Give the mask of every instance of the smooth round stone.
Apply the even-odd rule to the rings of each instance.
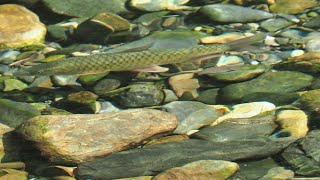
[[[265,72],[268,68],[267,66],[263,65],[243,65],[245,66],[241,66],[239,69],[227,72],[222,72],[218,73],[208,74],[208,76],[215,79],[219,81],[232,82],[243,81],[251,79],[256,77]]]
[[[46,29],[45,25],[40,22],[38,16],[24,7],[22,6],[11,4],[4,5],[0,5],[0,48],[18,48],[32,45],[41,43],[45,40]]]
[[[287,170],[283,167],[276,167],[271,169],[270,169],[267,174],[260,178],[259,179],[259,180],[263,180],[278,179],[293,179],[295,174],[292,170]]]
[[[209,18],[214,21],[221,22],[254,22],[273,17],[273,15],[267,12],[259,10],[256,10],[249,8],[239,6],[224,4],[215,4],[211,5],[207,5],[202,7],[199,11],[200,13],[205,15]]]
[[[216,65],[218,67],[226,65],[238,64],[242,64],[244,62],[242,58],[238,56],[226,55],[222,55],[219,59]]]
[[[302,107],[301,108],[306,110],[310,112],[313,112],[319,114],[320,112],[320,89],[316,89],[314,90],[308,91],[304,93],[300,96],[300,101],[302,105]]]
[[[43,0],[42,2],[45,7],[55,13],[67,16],[76,17],[85,17],[90,18],[95,15],[99,13],[109,13],[122,14],[126,14],[129,12],[126,8],[125,5],[127,0],[94,0],[96,1],[88,0],[70,0],[66,1],[56,0]]]
[[[305,9],[315,6],[317,4],[317,0],[298,0],[300,1],[293,0],[276,0],[275,3],[270,6],[270,10],[273,12],[275,12],[287,14],[296,14],[303,13]]]
[[[288,93],[297,91],[310,85],[313,80],[313,76],[306,74],[298,72],[292,71],[280,71],[276,72],[269,72],[262,75],[255,79],[248,81],[240,83],[229,85],[221,89],[219,93],[219,99],[224,102],[240,101],[244,96],[249,94],[259,92],[263,92]]]
[[[164,94],[160,87],[157,86],[152,84],[135,84],[130,86],[129,90],[125,91],[120,94],[120,104],[127,107],[138,107],[151,106],[155,106],[161,104],[164,98]]]
[[[282,18],[279,18],[275,19],[270,19],[262,22],[261,24],[261,28],[262,28],[270,32],[274,32],[280,30],[289,26],[293,24],[293,23],[286,20]]]
[[[17,56],[22,53],[20,51],[8,50],[10,51],[1,52],[0,55],[0,61],[3,59],[7,59],[7,58],[9,59],[16,60]]]
[[[320,38],[316,38],[311,40],[306,44],[306,50],[309,52],[320,52]]]

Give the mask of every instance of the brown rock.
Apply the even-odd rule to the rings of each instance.
[[[0,5],[0,48],[18,48],[35,44],[43,42],[46,32],[45,25],[40,22],[38,16],[24,7],[18,5],[12,4]]]
[[[131,148],[142,143],[143,141],[162,134],[167,134],[176,128],[178,121],[176,117],[168,113],[157,110],[147,109],[134,109],[95,115],[56,115],[38,116],[30,119],[16,129],[27,139],[35,142],[38,147],[51,161],[59,163],[65,163],[72,164],[90,161],[98,157],[105,156],[109,154]]]
[[[227,161],[217,160],[199,160],[201,161],[197,161],[183,165],[185,166],[170,169],[163,172],[154,177],[153,180],[166,180],[170,179],[179,180],[197,180],[201,179],[222,180],[226,179],[239,169],[239,167],[237,163]]]

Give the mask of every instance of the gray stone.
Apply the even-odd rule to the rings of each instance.
[[[164,98],[164,94],[160,86],[145,83],[143,84],[138,84],[130,85],[129,89],[120,93],[120,101],[121,105],[128,107],[138,107],[151,106],[155,106],[161,104]]]
[[[40,111],[37,110],[27,103],[17,102],[6,99],[0,99],[0,114],[1,114],[0,118],[0,122],[11,127],[16,127],[26,120],[36,116],[40,115]]]
[[[199,10],[201,14],[205,15],[209,18],[214,21],[221,22],[254,22],[273,17],[273,15],[267,12],[259,10],[256,10],[244,7],[226,4],[214,4],[212,5],[208,5],[204,6]]]
[[[270,115],[265,117],[255,118],[241,119],[233,121],[225,121],[215,126],[202,128],[201,130],[194,135],[194,137],[214,142],[224,142],[226,143],[232,141],[246,141],[249,139],[258,139],[267,137],[271,135],[275,130],[277,126],[273,121],[273,116]]]
[[[310,85],[313,80],[313,76],[302,73],[293,71],[279,71],[277,72],[269,72],[262,75],[255,79],[248,81],[240,83],[229,85],[221,89],[219,96],[219,99],[224,102],[238,101],[246,95],[253,93],[260,92],[286,93],[294,92],[304,88]]]
[[[212,105],[216,104],[216,98],[218,95],[218,93],[219,89],[209,89],[204,91],[203,91],[199,93],[199,96],[195,99],[198,101],[203,103]]]
[[[109,53],[116,53],[126,51],[132,51],[132,49],[136,51],[139,50],[149,49],[154,50],[165,50],[172,49],[172,50],[191,47],[197,46],[200,41],[200,38],[205,36],[205,34],[200,32],[185,30],[182,31],[163,31],[155,32],[150,35],[139,40],[134,41],[114,49],[107,51]]]
[[[262,22],[261,24],[261,28],[262,28],[270,32],[274,32],[280,30],[289,26],[293,24],[293,23],[286,20],[282,18],[279,18],[275,19],[270,19]]]
[[[292,138],[270,139],[265,139],[255,140],[251,140],[247,142],[219,143],[215,143],[208,141],[191,139],[178,142],[167,143],[150,146],[146,148],[130,150],[112,154],[108,156],[90,162],[84,163],[79,165],[75,173],[77,178],[80,180],[89,179],[110,179],[141,176],[144,175],[153,175],[170,168],[181,166],[188,163],[199,160],[207,160],[222,159],[230,161],[258,158],[263,158],[277,153],[297,139]]]
[[[107,93],[120,87],[121,83],[122,82],[118,79],[114,78],[106,78],[104,79],[103,79],[99,81],[98,82],[93,88],[93,90],[97,95],[101,96],[105,96]]]
[[[104,13],[106,12],[119,14],[128,13],[128,11],[125,7],[125,4],[127,0],[107,0],[109,1],[101,0],[92,1],[90,0],[81,0],[83,1],[73,0],[64,1],[56,0],[43,0],[43,3],[45,7],[58,14],[75,17],[87,17],[89,18],[99,13]]]
[[[264,159],[260,160],[256,160],[244,161],[238,163],[240,166],[240,171],[239,171],[229,180],[246,180],[246,179],[250,180],[257,179],[261,177],[267,173],[271,168],[280,167],[271,157]]]
[[[230,82],[236,82],[249,80],[254,78],[265,72],[268,68],[266,65],[261,64],[259,65],[244,65],[239,67],[239,69],[231,70],[233,71],[221,72],[206,74],[210,77],[214,79],[219,81]],[[222,67],[219,68],[223,68],[223,65]]]
[[[266,175],[259,179],[259,180],[263,180],[278,179],[292,179],[294,176],[294,172],[291,170],[287,170],[283,167],[276,167],[271,169],[270,169]]]
[[[311,28],[320,28],[320,17],[317,17],[313,18],[310,20],[304,23],[303,26]]]

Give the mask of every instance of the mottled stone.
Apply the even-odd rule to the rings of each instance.
[[[293,144],[286,149],[281,153],[281,155],[284,161],[290,165],[291,167],[295,168],[295,173],[298,174],[308,176],[319,176],[320,172],[320,153],[319,149],[320,145],[319,143],[320,131],[318,130],[314,130],[309,132],[307,136],[300,142],[295,144]]]
[[[206,74],[210,77],[220,81],[231,82],[236,82],[249,80],[256,77],[265,72],[268,68],[266,65],[243,65],[245,66],[241,66],[237,69],[232,71],[225,72],[221,72],[209,74]],[[223,67],[224,66],[220,67],[223,68]]]
[[[308,126],[308,116],[303,111],[299,110],[283,110],[279,112],[278,111],[276,121],[280,124],[281,128],[281,130],[279,133],[291,134],[290,135],[290,136],[301,137],[305,137],[307,134],[309,129]]]
[[[263,180],[278,179],[290,179],[294,177],[294,172],[291,170],[287,170],[283,167],[277,167],[270,169],[266,175],[260,178],[259,179],[259,180]]]
[[[275,12],[287,14],[294,14],[303,13],[305,9],[309,8],[316,5],[318,1],[314,0],[302,0],[298,1],[286,0],[276,0],[275,3],[270,6],[270,10],[273,12]]]
[[[310,52],[300,56],[294,57],[291,58],[286,61],[281,62],[274,67],[275,69],[279,70],[298,71],[306,73],[315,74],[319,73],[320,71],[320,52]]]
[[[301,108],[310,112],[319,113],[320,113],[320,89],[314,89],[316,90],[311,90],[303,93],[300,97],[300,101],[302,105]]]
[[[10,127],[16,127],[26,120],[33,117],[40,115],[40,112],[27,103],[17,102],[6,99],[0,99],[0,115],[1,113],[0,119],[1,123],[2,123],[9,126]]]
[[[120,101],[121,105],[128,107],[136,107],[153,106],[161,104],[164,98],[164,94],[161,87],[151,84],[134,84],[129,87],[129,89],[120,93]]]
[[[53,102],[53,106],[63,109],[64,109],[70,112],[75,113],[85,114],[88,113],[96,113],[98,110],[96,101],[98,97],[97,95],[91,92],[87,91],[78,91],[80,92],[71,93],[64,99],[62,99],[54,103]]]
[[[104,79],[103,79],[97,82],[97,83],[93,88],[93,90],[97,95],[102,96],[106,95],[107,93],[120,87],[121,85],[121,81],[119,79],[113,78],[106,78]]]
[[[154,139],[150,141],[146,144],[143,146],[145,147],[158,144],[171,142],[175,142],[182,141],[190,138],[186,135],[173,135],[171,136],[167,136],[156,139]]]
[[[267,12],[259,10],[255,10],[250,8],[232,5],[226,4],[215,4],[211,5],[208,5],[204,6],[199,10],[201,14],[205,15],[209,18],[214,21],[221,22],[254,22],[259,21],[265,19],[271,18],[273,15]]]
[[[218,160],[199,160],[201,161],[197,161],[190,163],[189,163],[181,167],[177,167],[175,168],[169,169],[159,174],[152,179],[157,180],[166,180],[171,179],[180,180],[191,179],[189,180],[206,179],[226,179],[236,172],[236,171],[240,169],[238,164],[233,162]]]
[[[195,99],[198,101],[203,103],[212,105],[216,104],[216,97],[217,99],[219,89],[210,89],[203,91],[199,93],[199,96]]]
[[[281,71],[277,72],[269,72],[262,75],[255,79],[248,81],[240,83],[229,85],[221,89],[219,96],[219,99],[224,102],[239,101],[244,96],[252,93],[261,92],[265,92],[288,93],[297,91],[310,85],[313,79],[312,75],[308,75],[303,73],[291,71]]]
[[[146,109],[135,109],[94,115],[54,115],[40,116],[30,119],[21,125],[17,130],[20,133],[27,139],[35,142],[40,150],[52,161],[58,163],[65,163],[72,164],[85,162],[120,151],[131,148],[140,144],[145,140],[153,136],[168,133],[177,127],[177,121],[176,117],[170,114],[156,110]]]
[[[81,75],[78,80],[81,84],[85,86],[89,86],[93,85],[99,81],[101,79],[107,75],[109,73],[103,73],[101,74],[93,74],[85,75]]]
[[[295,138],[267,139],[254,140],[250,140],[246,142],[218,143],[202,140],[191,139],[179,142],[166,143],[155,145],[140,149],[134,149],[117,153],[79,165],[75,173],[78,180],[91,179],[110,179],[141,176],[146,175],[152,175],[170,168],[182,166],[188,163],[200,160],[204,160],[221,159],[231,161],[250,159],[263,158],[277,153],[296,140]]]
[[[99,13],[106,13],[106,12],[110,13],[123,14],[128,13],[128,11],[125,7],[125,4],[127,0],[107,0],[109,1],[101,0],[92,1],[90,0],[80,0],[82,1],[74,0],[63,1],[57,0],[43,0],[43,3],[45,7],[58,14],[75,17],[87,17],[89,18]]]
[[[40,22],[38,16],[24,7],[19,5],[11,4],[0,5],[0,48],[17,48],[34,45],[38,43],[42,43],[45,37],[46,31],[45,25]]]

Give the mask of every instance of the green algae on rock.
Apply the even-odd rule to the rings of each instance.
[[[244,96],[252,93],[261,92],[269,92],[288,93],[295,92],[304,88],[311,85],[314,78],[310,75],[299,72],[291,71],[279,71],[277,72],[270,72],[266,73],[255,79],[248,81],[240,83],[232,84],[222,88],[219,94],[219,100],[223,102],[229,102],[240,101]]]
[[[75,17],[87,17],[89,18],[99,13],[104,13],[106,12],[118,14],[125,14],[130,12],[125,8],[125,4],[127,0],[94,0],[96,1],[88,0],[80,0],[82,1],[76,0],[61,1],[59,0],[43,0],[43,3],[45,7],[58,14]]]
[[[26,120],[33,117],[40,115],[40,111],[37,110],[32,106],[27,103],[17,102],[6,99],[0,99],[0,112],[1,116],[0,119],[1,123],[8,125],[10,127],[16,127]]]
[[[317,4],[317,0],[301,0],[297,1],[293,0],[276,0],[276,2],[270,6],[270,10],[273,12],[275,12],[287,14],[296,14],[303,13],[305,9],[315,6]]]
[[[6,4],[4,5],[0,5],[0,48],[16,48],[36,46],[44,41],[46,33],[46,29],[45,25],[40,22],[38,16],[29,10],[22,6],[17,5],[13,4]]]

